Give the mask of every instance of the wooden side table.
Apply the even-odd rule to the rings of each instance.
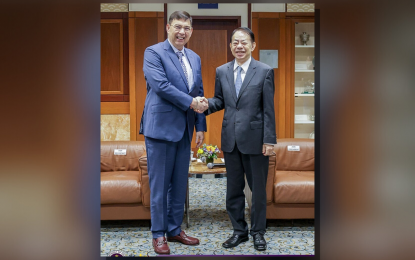
[[[190,163],[188,177],[191,177],[196,174],[222,174],[226,173],[226,170],[225,165],[215,166],[211,169],[209,169],[205,163],[195,161]],[[186,225],[188,229],[190,221],[189,214],[189,180],[187,184],[186,201],[185,205],[186,221]],[[221,163],[223,162],[219,159],[214,161],[217,163]]]

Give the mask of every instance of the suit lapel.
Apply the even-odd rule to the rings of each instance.
[[[196,69],[197,63],[196,65],[196,60],[195,60],[193,55],[190,54],[190,50],[189,53],[186,48],[184,48],[185,50],[186,55],[188,59],[192,70],[193,78],[193,82],[194,88],[196,85],[196,75],[197,77]],[[189,88],[189,94],[193,88],[190,91],[190,85]]]
[[[255,61],[252,57],[251,60],[251,61],[246,74],[240,90],[237,101],[239,101],[239,100],[242,95],[244,91],[247,87],[249,83],[255,74],[256,72],[255,67],[256,69],[256,59]]]
[[[235,60],[234,60],[228,64],[228,70],[226,75],[230,89],[231,92],[235,102],[236,104],[237,99],[236,95],[236,91],[234,83],[234,72],[233,67],[234,69],[234,64]]]
[[[174,52],[167,39],[164,43],[164,48],[168,54],[169,56],[176,68],[179,72],[186,86],[187,86],[187,90],[189,90],[189,87],[184,73],[177,55]]]

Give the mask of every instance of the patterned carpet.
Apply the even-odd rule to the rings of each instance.
[[[199,246],[188,246],[178,243],[169,243],[170,250],[172,255],[314,255],[314,220],[269,220],[265,238],[267,242],[267,251],[258,251],[254,249],[252,239],[234,248],[226,249],[221,246],[223,242],[232,235],[232,226],[225,208],[226,177],[224,178],[189,178],[190,192],[189,210],[190,224],[188,229],[184,220],[181,228],[189,235],[199,238],[201,242]],[[107,256],[111,251],[121,250],[124,256],[156,256],[151,243],[151,234],[148,221],[133,220],[135,221],[101,221],[101,256]],[[245,218],[250,226],[249,210],[246,202]]]

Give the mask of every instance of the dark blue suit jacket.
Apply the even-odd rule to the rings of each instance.
[[[168,40],[149,47],[145,50],[144,57],[143,71],[147,82],[147,94],[145,102],[143,125],[143,132],[144,136],[157,139],[176,142],[182,138],[187,123],[189,134],[189,138],[191,142],[194,126],[196,127],[196,131],[206,131],[206,122],[205,115],[197,113],[189,108],[193,97],[200,96],[204,96],[201,72],[201,64],[200,57],[190,49],[184,48],[185,53],[190,63],[193,72],[194,86],[189,92],[186,78],[177,55],[174,52]]]

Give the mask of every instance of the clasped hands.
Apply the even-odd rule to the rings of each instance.
[[[203,113],[206,110],[208,109],[208,99],[207,99],[204,97],[198,97],[200,96],[193,98],[192,105],[191,103],[191,107],[195,112],[199,113]]]

